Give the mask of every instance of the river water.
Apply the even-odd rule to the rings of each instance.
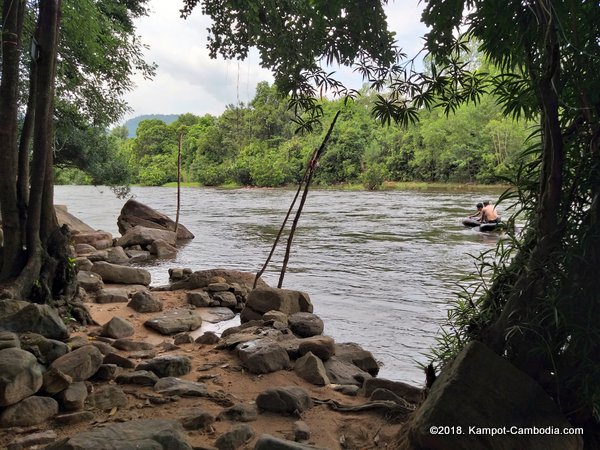
[[[422,385],[425,379],[419,364],[427,361],[427,354],[445,317],[449,301],[456,297],[457,282],[475,269],[473,256],[493,247],[499,237],[462,227],[459,220],[475,210],[473,204],[486,199],[494,200],[499,192],[402,191],[315,191],[310,192],[297,230],[283,287],[305,291],[310,295],[315,311],[325,322],[325,332],[339,342],[358,342],[382,363],[381,377]],[[295,193],[289,190],[184,188],[182,192],[180,222],[197,236],[182,248],[175,259],[155,261],[144,267],[152,272],[152,285],[166,284],[170,267],[188,267],[196,270],[220,267],[255,272],[259,270],[266,258]],[[86,186],[56,186],[54,203],[67,205],[70,212],[91,226],[119,235],[116,220],[125,201],[116,198],[109,188]],[[135,188],[131,192],[137,200],[175,219],[176,188]],[[263,278],[272,286],[276,287],[285,247],[284,240]]]

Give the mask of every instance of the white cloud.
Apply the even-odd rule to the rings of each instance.
[[[146,52],[147,60],[158,63],[157,75],[151,80],[145,80],[141,77],[134,78],[137,88],[127,95],[126,99],[133,111],[131,117],[143,114],[173,114],[189,112],[199,115],[208,113],[217,115],[223,112],[226,106],[240,101],[247,103],[253,98],[256,84],[262,80],[273,81],[269,71],[260,67],[258,53],[252,51],[246,61],[227,61],[220,58],[215,60],[210,58],[206,46],[209,21],[197,8],[187,20],[180,19],[181,0],[150,0],[150,15],[139,20],[138,31],[142,39],[151,49]],[[397,32],[398,45],[412,57],[421,48],[420,38],[426,30],[420,22],[421,8],[417,0],[400,0],[387,4],[386,11],[391,29]],[[362,83],[359,77],[346,69],[338,69],[343,79],[358,88]]]

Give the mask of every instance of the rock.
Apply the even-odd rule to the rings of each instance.
[[[203,321],[211,323],[218,323],[224,321],[233,319],[235,317],[235,313],[231,309],[224,307],[216,306],[218,307],[212,307],[209,309],[199,310],[196,314],[200,315]]]
[[[312,313],[313,309],[309,296],[303,292],[291,290],[263,287],[258,287],[250,293],[240,316],[242,323],[257,319],[261,319],[264,313],[274,310],[283,312],[288,316],[298,312],[308,312]]]
[[[72,413],[62,414],[55,416],[54,419],[57,423],[64,425],[71,425],[78,424],[84,422],[90,422],[94,419],[95,415],[90,411],[78,411]]]
[[[369,397],[369,400],[374,401],[390,401],[396,403],[400,405],[406,405],[406,400],[405,400],[393,392],[389,390],[382,388],[378,388],[373,391]]]
[[[295,373],[302,378],[312,384],[322,386],[329,384],[330,382],[322,361],[312,353],[309,352],[295,362],[294,369]]]
[[[255,444],[254,450],[328,450],[323,448],[282,439],[278,438],[272,436],[267,434],[262,434]]]
[[[122,373],[122,368],[114,364],[102,364],[96,373],[92,378],[99,381],[108,381],[115,380],[117,376]]]
[[[317,315],[307,312],[298,312],[288,316],[288,325],[289,327],[295,335],[305,338],[322,334],[324,327],[323,321]]]
[[[159,239],[152,242],[149,246],[149,250],[151,255],[155,255],[159,258],[163,258],[175,256],[177,253],[177,248],[161,239]]]
[[[74,234],[85,232],[94,232],[95,230],[90,226],[85,223],[73,215],[69,213],[66,205],[54,205],[55,210],[58,222],[61,226],[66,224],[69,228],[73,235]]]
[[[221,292],[226,292],[230,290],[230,285],[224,281],[222,282],[213,282],[209,284],[206,288],[208,292],[214,293]]]
[[[189,357],[181,355],[164,355],[152,359],[140,364],[136,368],[136,370],[149,370],[153,372],[161,378],[166,377],[176,377],[185,375],[191,371],[191,360]]]
[[[188,333],[180,333],[174,336],[174,344],[176,345],[180,345],[187,344],[195,342],[194,341],[193,337]]]
[[[430,449],[466,449],[483,448],[492,450],[519,449],[550,450],[583,448],[582,436],[557,433],[504,434],[500,437],[491,433],[477,433],[477,430],[507,427],[558,430],[572,427],[565,417],[561,414],[556,404],[535,381],[477,341],[471,341],[443,371],[432,386],[426,399],[413,416],[408,426],[408,436],[411,446]],[[431,426],[460,428],[463,433],[431,433]]]
[[[65,374],[61,371],[55,368],[50,367],[43,375],[43,387],[44,391],[50,395],[56,394],[66,389],[73,383],[73,379],[69,376]]]
[[[209,345],[218,343],[220,338],[214,332],[208,331],[207,331],[196,339],[195,342],[201,344],[207,344]]]
[[[75,234],[72,234],[72,240],[75,245],[82,244],[87,244],[93,247],[98,250],[109,249],[113,244],[113,238],[111,233],[103,231],[92,231],[90,232],[83,232]]]
[[[379,369],[379,365],[373,356],[371,352],[365,350],[359,345],[355,343],[344,343],[335,345],[335,354],[338,359],[349,362],[353,364],[373,376],[377,376]]]
[[[126,305],[131,308],[140,313],[159,312],[163,310],[163,306],[162,302],[155,297],[152,293],[146,290],[142,290],[144,291],[139,291],[133,294],[131,301]]]
[[[31,304],[30,302],[18,300],[14,300],[0,299],[0,318],[14,314],[19,311]]]
[[[184,274],[184,269],[182,268],[170,268],[168,269],[169,279],[174,281],[183,279],[185,275]],[[190,271],[191,273],[191,268]]]
[[[319,335],[320,336],[314,336],[300,340],[298,346],[298,351],[300,355],[304,355],[310,352],[312,353],[323,361],[327,361],[330,357],[335,355],[335,345],[334,341],[331,337]]]
[[[20,348],[20,344],[19,337],[14,333],[7,331],[0,331],[0,350],[8,348]]]
[[[91,345],[93,345],[100,350],[100,352],[104,355],[114,352],[114,348],[111,344],[104,342],[96,340],[90,342]]]
[[[151,276],[149,272],[143,269],[117,265],[102,261],[93,264],[92,271],[100,275],[105,283],[130,284],[139,284],[147,286],[151,283]]]
[[[95,302],[101,304],[118,303],[125,303],[129,301],[129,297],[126,290],[117,288],[102,288],[97,294]]]
[[[106,261],[108,258],[108,251],[106,250],[98,250],[93,253],[88,255],[87,254],[88,259],[93,263],[99,261]]]
[[[192,305],[198,307],[206,307],[210,306],[212,300],[207,292],[203,290],[196,290],[194,291],[190,291],[186,293],[187,302]]]
[[[115,316],[110,321],[103,325],[100,335],[116,339],[125,338],[134,335],[134,329],[133,325],[126,320]]]
[[[265,411],[283,414],[292,414],[301,413],[312,407],[312,400],[308,392],[303,388],[295,386],[277,387],[268,389],[260,393],[256,399],[256,404],[260,409]]]
[[[155,330],[162,334],[167,335],[188,331],[192,331],[200,327],[202,323],[202,319],[192,311],[185,309],[174,309],[166,312],[161,315],[149,320],[144,323],[144,326]]]
[[[55,360],[49,367],[54,368],[71,377],[73,381],[84,381],[91,377],[96,372],[103,361],[103,355],[95,346],[87,345],[71,352]]]
[[[77,276],[79,284],[82,287],[87,291],[92,291],[100,289],[101,287],[94,289],[92,285],[96,285],[98,276],[94,274],[94,279],[87,279],[87,281],[92,284],[88,286],[89,290],[84,287],[86,281],[85,278],[90,276],[88,275],[90,274],[82,275],[80,279],[79,272],[90,272],[94,264],[86,257],[76,257],[75,262],[78,272]]]
[[[206,397],[208,393],[205,385],[201,383],[184,380],[174,377],[169,376],[169,377],[162,378],[154,385],[154,390],[159,393],[166,396],[195,397]]]
[[[210,284],[216,281],[218,277],[220,282],[228,283],[230,285],[238,284],[242,291],[239,295],[244,295],[252,290],[255,277],[254,273],[219,268],[213,269],[197,271],[191,274],[186,278],[182,280],[174,282],[169,286],[168,290],[176,290],[180,289],[191,290],[201,288],[205,288]],[[264,280],[259,279],[256,287],[268,287]]]
[[[328,377],[331,383],[338,384],[344,384],[362,386],[365,380],[370,379],[371,375],[352,364],[346,361],[340,360],[336,355],[323,363]]]
[[[150,450],[193,450],[187,442],[181,426],[177,421],[158,419],[143,419],[141,420],[133,420],[122,423],[112,423],[102,427],[97,427],[91,431],[80,432],[73,436],[55,446],[48,446],[45,450],[98,450],[102,449],[121,450],[139,449]]]
[[[154,345],[148,342],[131,340],[132,339],[121,338],[113,342],[112,346],[117,349],[125,351],[137,351],[150,350],[154,349]]]
[[[127,397],[121,388],[113,385],[103,385],[89,395],[86,402],[93,408],[101,410],[110,410],[115,407],[126,407],[128,402]]]
[[[286,327],[288,324],[288,315],[280,311],[275,310],[271,310],[263,314],[262,319],[262,320],[267,321],[271,321],[283,323]]]
[[[198,408],[188,410],[184,411],[180,417],[179,416],[179,421],[186,430],[200,430],[209,428],[215,420],[214,416],[208,412],[202,409]]]
[[[240,403],[228,408],[224,410],[219,413],[218,418],[221,420],[225,419],[234,422],[249,422],[257,420],[258,416],[258,410],[255,404],[250,404]]]
[[[235,308],[238,302],[236,297],[234,293],[230,292],[218,292],[213,295],[213,300],[219,301],[220,306],[230,308]]]
[[[116,377],[116,382],[120,384],[130,384],[144,386],[154,386],[158,380],[158,377],[153,372],[145,370],[137,370],[133,372],[122,373]]]
[[[294,440],[298,442],[308,441],[310,438],[310,429],[306,422],[302,421],[294,421]]]
[[[217,438],[214,445],[218,450],[234,450],[239,448],[252,438],[255,434],[252,428],[247,425],[242,424],[238,425],[235,425],[226,432]]]
[[[348,396],[357,396],[360,390],[360,388],[356,385],[335,385],[334,390]]]
[[[421,402],[424,398],[424,394],[423,389],[405,383],[379,378],[366,379],[362,388],[362,392],[365,397],[370,397],[375,390],[380,389],[384,389],[389,391],[409,402],[417,404]]]
[[[288,368],[290,361],[288,354],[282,347],[275,342],[267,339],[260,339],[242,343],[236,347],[237,354],[244,367],[250,372],[256,374],[260,374],[269,373]]]
[[[40,445],[48,444],[53,442],[57,439],[57,435],[55,431],[51,430],[48,430],[30,434],[29,435],[16,437],[8,446],[8,450],[23,450],[33,448],[39,448]]]
[[[120,355],[116,353],[110,353],[105,355],[103,359],[102,364],[112,364],[125,369],[133,368],[135,367],[135,363],[129,359]]]
[[[125,264],[129,262],[129,257],[121,246],[116,246],[111,248],[107,249],[107,256],[106,261],[112,264]]]
[[[122,237],[117,240],[117,245],[124,247],[130,247],[136,245],[144,247],[151,245],[154,241],[161,240],[169,244],[175,246],[177,238],[175,233],[171,231],[139,226],[128,229]]]
[[[175,231],[175,222],[167,216],[133,199],[129,199],[124,205],[118,218],[117,223],[120,233],[125,234],[131,228],[140,225],[146,227]],[[182,224],[178,224],[177,229],[177,239],[193,239],[194,235]]]
[[[133,247],[130,247],[126,252],[127,255],[130,259],[130,263],[136,263],[141,261],[145,261],[151,258],[152,257],[149,251],[139,250],[132,250]]]
[[[85,291],[90,292],[97,292],[104,288],[104,284],[101,276],[95,273],[91,272],[93,265],[90,260],[90,265],[89,270],[80,270],[77,274],[77,280],[79,284]]]
[[[252,332],[256,331],[265,324],[262,320],[254,320],[249,322],[243,323],[241,325],[237,326],[230,327],[224,330],[221,335],[222,338],[225,338],[230,335],[243,333],[247,330],[250,330]]]
[[[84,382],[77,382],[72,384],[66,389],[59,393],[56,398],[64,411],[75,411],[82,410],[88,394],[87,388]]]
[[[36,425],[44,422],[56,415],[59,409],[58,404],[55,400],[49,397],[31,396],[17,403],[7,407],[0,415],[0,427],[26,427]]]
[[[93,246],[89,244],[82,243],[80,244],[76,244],[75,247],[75,251],[77,255],[82,255],[91,254],[97,251],[97,249]]]
[[[55,309],[48,305],[30,304],[11,315],[0,317],[0,329],[19,333],[30,332],[38,334],[50,339],[62,340],[66,340],[69,336],[67,328]]]
[[[6,406],[14,404],[30,396],[38,391],[41,387],[43,382],[42,367],[38,363],[34,355],[26,351],[19,348],[7,348],[0,350],[0,406]]]

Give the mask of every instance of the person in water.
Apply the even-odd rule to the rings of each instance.
[[[495,206],[491,205],[489,201],[483,202],[481,213],[481,217],[480,221],[483,223],[496,223],[500,221],[500,219],[496,211]]]
[[[477,212],[474,214],[469,216],[470,219],[474,219],[479,220],[481,219],[483,207],[484,205],[481,203],[477,203],[476,208],[477,208]]]

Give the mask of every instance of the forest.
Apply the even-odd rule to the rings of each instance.
[[[531,129],[531,123],[503,116],[501,108],[492,95],[485,95],[478,104],[464,104],[453,114],[447,116],[441,109],[423,111],[419,122],[405,128],[401,126],[381,126],[371,117],[377,94],[365,87],[355,99],[350,101],[323,99],[323,123],[311,133],[296,132],[298,127],[288,106],[289,99],[281,96],[276,86],[261,81],[256,87],[255,97],[247,104],[229,105],[221,116],[183,114],[173,123],[167,124],[158,119],[143,120],[138,125],[135,138],[128,138],[126,127],[118,126],[109,131],[87,129],[87,137],[75,142],[76,136],[66,137],[65,146],[78,145],[103,150],[108,157],[102,157],[98,164],[78,166],[69,161],[57,167],[56,181],[60,184],[134,184],[158,186],[177,181],[177,158],[180,141],[182,181],[208,186],[241,186],[278,187],[297,183],[312,152],[319,146],[323,129],[338,110],[342,111],[315,176],[315,183],[319,185],[360,185],[367,189],[378,189],[387,181],[405,182],[412,181],[490,184],[511,182]],[[101,161],[111,165],[105,168]]]

